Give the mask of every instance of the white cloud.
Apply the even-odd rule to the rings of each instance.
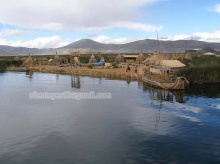
[[[123,22],[119,23],[115,26],[122,27],[134,30],[147,31],[152,31],[156,32],[154,31],[159,31],[163,29],[163,26],[157,26],[144,24],[140,23],[126,22]]]
[[[193,122],[201,122],[201,120],[200,119],[195,117],[189,116],[182,114],[175,114],[179,117],[184,118],[189,120]]]
[[[212,11],[220,13],[220,4],[219,4],[215,5],[215,6],[212,10]]]
[[[99,36],[97,36],[94,40],[101,43],[110,44],[123,44],[128,43],[134,41],[138,40],[137,39],[125,38],[121,38],[111,39],[110,37],[103,35]]]
[[[184,34],[172,36],[164,37],[163,37],[159,40],[168,40],[172,41],[179,40],[195,40],[209,42],[213,42],[220,43],[220,31],[216,31],[215,32],[211,32],[195,33],[191,34],[193,35],[188,35]]]
[[[3,28],[0,32],[0,37],[4,37],[13,36],[19,35],[23,33],[24,33],[24,31],[16,29],[11,29]]]
[[[60,36],[53,36],[51,37],[41,37],[31,40],[24,42],[20,41],[22,40],[16,41],[9,41],[4,39],[0,39],[0,45],[7,45],[16,47],[20,47],[37,48],[55,48],[64,46],[68,44],[68,43],[63,41]]]
[[[20,41],[22,40],[15,41],[3,39],[0,38],[0,45],[7,45],[16,47],[20,47],[39,48],[55,48],[64,46],[70,43],[65,41],[59,36],[52,36],[50,37],[40,37],[27,41]],[[195,40],[209,42],[215,42],[220,43],[220,31],[214,31],[216,32],[208,33],[195,33],[191,35],[188,35],[184,34],[172,36],[164,37],[160,38],[160,40],[164,40],[165,41],[170,40],[168,41],[183,40]],[[104,35],[96,36],[96,34],[93,38],[93,40],[94,40],[101,43],[110,44],[123,44],[128,43],[139,40],[146,39],[144,38],[111,38],[108,36]],[[157,39],[154,37],[152,37],[148,39]]]
[[[102,29],[115,27],[119,27],[128,28],[134,30],[138,30],[151,31],[159,28],[159,29],[163,28],[161,26],[157,26],[139,23],[135,21],[143,16],[140,9],[144,6],[163,0],[119,0],[121,1],[115,0],[108,1],[98,0],[44,0],[19,0],[19,3],[15,4],[14,0],[9,0],[5,1],[2,1],[0,7],[0,23],[7,25],[12,25],[25,28],[44,29],[54,30],[67,29],[81,30],[88,29]]]
[[[45,23],[47,24],[42,24],[41,28],[44,29],[46,29],[51,30],[49,29],[56,30],[60,30],[64,28],[62,24],[60,23]]]

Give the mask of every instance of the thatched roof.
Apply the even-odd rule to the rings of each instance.
[[[167,67],[174,68],[186,67],[184,66],[186,65],[177,60],[161,60],[160,63],[160,65]]]
[[[30,67],[28,66],[32,67],[30,66],[35,66],[36,62],[29,54],[29,57],[24,61],[23,65]]]
[[[137,58],[139,56],[137,55],[123,55],[124,58]]]
[[[150,57],[143,61],[144,64],[154,63],[158,61],[166,59],[165,56],[166,55],[158,54],[154,54],[154,55]]]
[[[139,60],[143,61],[145,58],[144,54],[142,52],[138,55],[137,60]]]
[[[154,54],[154,55],[150,57],[143,61],[144,64],[149,65],[154,65],[156,66],[160,64],[162,62],[160,61],[165,61],[174,62],[174,64],[177,64],[177,62],[182,63],[180,62],[176,59],[183,60],[185,55],[186,54],[175,55],[177,54]],[[183,67],[183,65],[179,65],[179,67]],[[176,66],[174,65],[173,65],[174,67]],[[171,67],[170,65],[169,67]]]
[[[136,61],[139,63],[143,63],[143,62],[145,59],[145,57],[143,53],[142,52],[137,56]]]
[[[119,54],[118,54],[115,59],[115,62],[118,63],[124,62],[124,61],[123,57]]]
[[[57,55],[56,54],[52,62],[54,66],[55,65],[59,65],[62,64],[62,59]]]
[[[96,63],[97,61],[97,60],[94,55],[93,53],[89,61],[89,63]]]

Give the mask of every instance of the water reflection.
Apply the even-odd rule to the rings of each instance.
[[[191,84],[190,87],[186,88],[186,92],[188,95],[195,96],[203,96],[212,98],[216,97],[220,97],[220,84],[212,84],[214,85],[206,84],[201,85],[195,84]]]
[[[151,101],[151,105],[155,112],[155,131],[157,134],[158,126],[159,128],[160,118],[160,113],[162,108],[162,104],[160,101],[160,104],[155,106],[156,105],[152,102]]]
[[[59,74],[56,74],[56,81],[60,80],[59,79]]]
[[[126,80],[128,85],[131,83],[131,79],[128,79]]]
[[[145,86],[140,80],[137,87],[137,82],[131,83],[128,87],[126,81],[110,81],[103,78],[95,78],[49,74],[35,73],[33,78],[28,74],[8,73],[4,76],[0,76],[0,91],[3,87],[6,91],[0,92],[3,99],[0,103],[0,127],[1,131],[0,144],[0,163],[29,163],[50,163],[54,164],[59,163],[107,163],[140,163],[219,163],[220,141],[220,105],[220,98],[196,97],[190,96],[189,101],[184,102],[184,91],[171,91],[153,88],[149,86]],[[55,92],[55,93],[72,90],[72,88],[80,88],[81,93],[93,90],[96,92],[110,92],[114,95],[112,99],[106,100],[84,100],[80,101],[64,100],[54,101],[30,100],[27,95],[34,90],[38,91]],[[31,85],[25,85],[29,82],[29,78],[33,80]],[[21,79],[15,85],[14,79]],[[200,121],[205,114],[205,122]],[[190,90],[185,94],[190,94]],[[19,89],[13,89],[18,86]]]
[[[32,78],[33,78],[33,76],[34,72],[32,71],[27,71],[26,73],[27,77]]]
[[[149,93],[149,97],[151,101],[151,106],[154,111],[155,115],[155,132],[157,133],[161,117],[161,110],[163,106],[163,102],[167,102],[174,103],[174,99],[175,100],[179,103],[181,103],[185,102],[184,99],[184,91],[181,90],[177,91],[172,91],[164,89],[155,88],[145,84],[146,83],[140,82],[138,82],[138,86],[141,87],[143,87],[143,90]]]
[[[28,78],[32,79],[34,74],[34,72],[32,71],[27,71],[26,74]]]
[[[34,72],[32,71],[28,71],[27,70],[26,75],[29,79],[31,84],[33,78]]]
[[[138,81],[138,88],[143,88],[143,81]]]
[[[71,87],[74,88],[79,89],[81,85],[80,80],[80,76],[71,76]]]
[[[102,84],[102,78],[100,76],[99,80],[99,84]]]
[[[145,84],[143,84],[143,89],[144,91],[148,91],[150,96],[151,101],[152,100],[156,100],[161,102],[165,101],[174,102],[174,97],[176,101],[180,103],[183,103],[187,100],[184,100],[184,92],[183,90],[169,91],[171,90],[161,89],[155,88]]]

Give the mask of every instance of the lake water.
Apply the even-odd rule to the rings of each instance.
[[[156,163],[220,163],[220,85],[198,86],[199,85],[192,86],[183,92],[177,92],[173,93],[162,90],[156,90],[147,86],[140,82],[134,82],[115,80],[109,80],[102,78],[78,77],[72,77],[67,75],[63,75],[36,73],[32,74],[7,72],[0,74],[0,164],[78,164],[117,164]],[[46,92],[51,94],[68,92],[74,94],[81,93],[107,93],[111,94],[112,98],[104,99],[83,99],[79,100],[67,98],[63,99],[59,98],[55,99],[30,99],[30,93],[44,93]]]

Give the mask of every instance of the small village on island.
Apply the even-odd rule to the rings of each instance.
[[[179,0],[112,0],[108,1],[96,0],[2,0],[0,7],[0,130],[0,164],[220,164],[220,25],[218,21],[220,17],[220,0],[193,0],[189,1]]]
[[[173,90],[184,89],[190,83],[215,83],[220,82],[219,74],[213,74],[213,78],[209,78],[212,71],[208,72],[206,78],[206,68],[201,66],[200,60],[206,60],[206,63],[201,63],[204,65],[210,62],[210,66],[215,67],[218,65],[219,55],[211,52],[195,52],[198,50],[188,50],[184,53],[163,53],[157,50],[153,53],[143,53],[141,50],[139,54],[109,54],[97,52],[98,53],[82,54],[76,50],[67,55],[59,55],[56,51],[55,55],[44,55],[38,56],[29,54],[27,57],[23,56],[10,57],[12,61],[20,61],[20,65],[16,66],[12,64],[7,66],[7,71],[31,71],[51,73],[98,77],[99,77],[135,80],[142,80],[148,84],[155,87]],[[187,71],[194,69],[199,70],[203,72],[203,77],[193,79],[195,76],[187,74]],[[4,60],[3,56],[0,60]],[[192,75],[194,71],[190,71]],[[200,65],[196,64],[200,62]]]

